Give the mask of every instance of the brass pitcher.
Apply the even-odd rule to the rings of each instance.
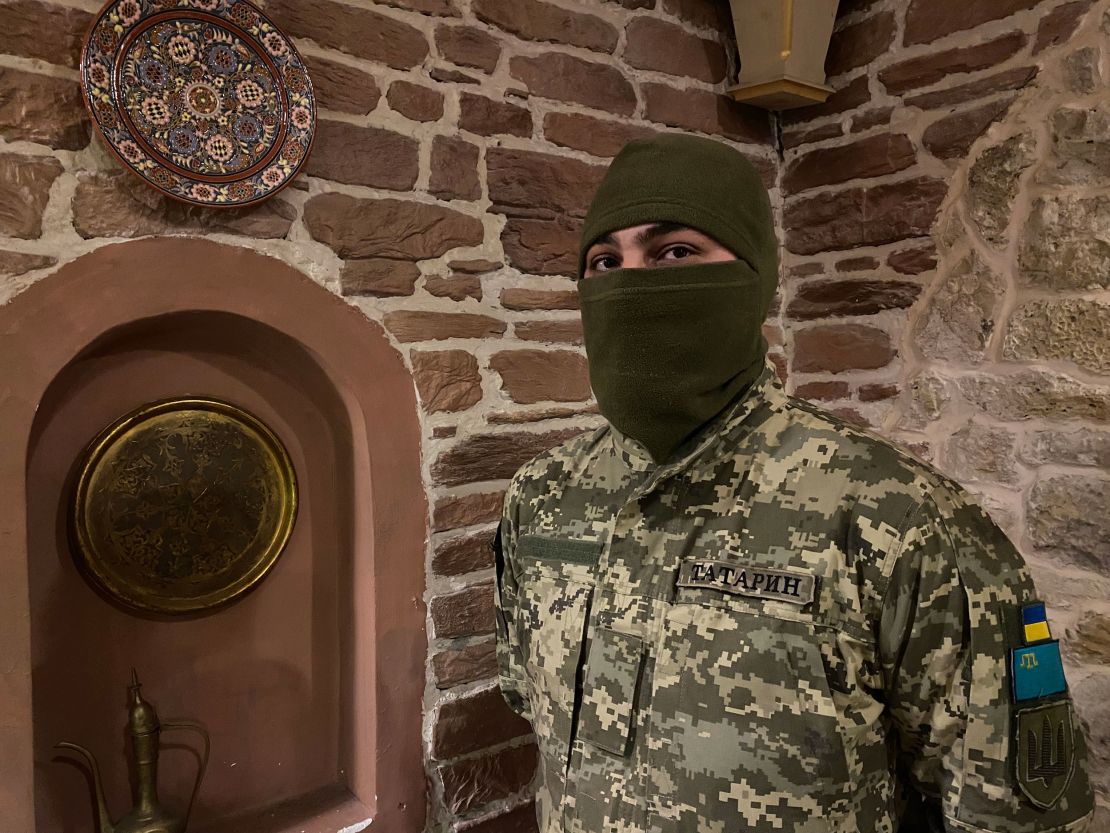
[[[75,750],[85,757],[92,770],[99,821],[99,833],[184,833],[195,800],[203,780],[209,755],[210,741],[207,733],[199,724],[183,721],[159,721],[153,706],[140,695],[141,685],[133,668],[129,690],[129,727],[137,772],[137,800],[135,806],[117,822],[112,822],[104,794],[96,758],[88,749],[69,742],[60,742],[55,747]],[[159,753],[159,732],[164,729],[182,729],[196,732],[204,740],[204,749],[190,801],[184,816],[171,813],[159,803],[157,795],[157,765]]]

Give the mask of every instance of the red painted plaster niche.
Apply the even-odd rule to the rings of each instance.
[[[63,267],[0,309],[0,357],[6,387],[0,390],[0,684],[0,814],[14,830],[78,831],[93,823],[83,770],[57,761],[51,745],[65,738],[97,752],[115,818],[131,806],[123,753],[124,689],[130,665],[139,668],[147,694],[164,718],[189,717],[205,723],[213,737],[212,758],[191,831],[335,831],[368,818],[390,830],[420,831],[424,824],[424,783],[420,731],[426,643],[422,602],[425,500],[420,478],[419,433],[412,380],[378,326],[286,264],[257,253],[200,240],[163,237],[104,247]],[[98,430],[132,408],[155,399],[189,394],[222,397],[258,414],[283,439],[298,472],[301,504],[293,537],[273,572],[245,598],[212,614],[179,620],[145,618],[126,612],[95,593],[76,570],[65,536],[65,513],[79,451]],[[160,789],[168,804],[187,795],[195,760],[186,748],[170,746],[162,757]]]

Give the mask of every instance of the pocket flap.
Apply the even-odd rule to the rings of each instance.
[[[635,702],[643,658],[643,644],[640,638],[607,629],[598,629],[591,647],[584,684],[578,728],[578,737],[600,748],[622,756],[626,754],[631,733]]]

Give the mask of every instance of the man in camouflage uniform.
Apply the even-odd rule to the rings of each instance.
[[[983,831],[1017,833],[1084,830],[1092,810],[1083,739],[1059,665],[1059,650],[1021,558],[1003,534],[958,486],[914,458],[784,392],[768,364],[760,328],[776,285],[776,244],[766,192],[741,154],[717,142],[672,135],[630,144],[612,164],[586,219],[579,270],[584,329],[594,391],[610,425],[567,442],[524,465],[510,484],[497,541],[499,681],[507,701],[535,727],[542,768],[537,801],[541,830],[637,833],[882,833],[886,831]],[[631,256],[630,229],[641,249],[667,244],[649,258]],[[715,245],[726,251],[726,264],[703,256]]]

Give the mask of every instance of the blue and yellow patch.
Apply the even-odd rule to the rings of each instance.
[[[1051,639],[1051,635],[1047,621],[1046,607],[1042,601],[1022,607],[1022,617],[1024,636],[1024,640],[1027,645]]]

